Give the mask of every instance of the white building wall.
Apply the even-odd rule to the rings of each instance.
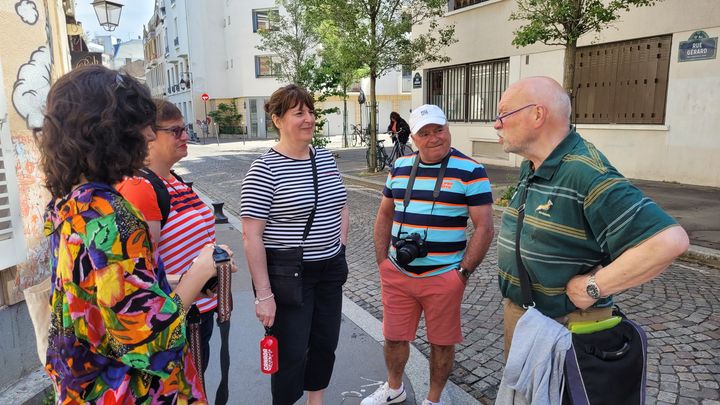
[[[720,139],[717,135],[717,129],[720,125],[720,115],[713,113],[720,102],[720,59],[679,63],[677,55],[680,41],[686,41],[694,31],[703,30],[711,37],[720,37],[720,3],[716,0],[665,0],[652,7],[634,8],[623,14],[621,20],[598,35],[589,33],[580,39],[579,46],[672,34],[672,44],[665,121],[664,125],[578,125],[579,132],[598,147],[624,175],[635,178],[712,186],[720,186]],[[562,83],[563,49],[537,44],[522,48],[512,46],[513,32],[521,23],[507,20],[517,3],[510,0],[491,1],[446,14],[447,21],[455,24],[458,42],[446,50],[452,61],[444,66],[509,57],[510,63],[509,83],[513,83],[521,78],[537,75],[550,76]],[[497,143],[497,137],[491,123],[451,123],[454,145],[465,153],[472,154],[472,141]],[[423,87],[412,91],[413,105],[418,105],[426,99],[426,69],[441,66],[428,64],[420,71],[423,75]],[[519,156],[511,155],[504,159],[481,158],[486,163],[516,166],[523,160]]]

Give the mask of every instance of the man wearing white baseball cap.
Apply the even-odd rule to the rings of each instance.
[[[423,405],[441,404],[441,395],[454,363],[455,345],[463,341],[460,322],[460,305],[468,278],[484,258],[493,236],[492,199],[490,184],[483,166],[450,146],[451,138],[446,117],[437,105],[422,105],[412,112],[409,125],[417,152],[411,155],[398,158],[387,179],[374,230],[375,251],[382,285],[384,351],[389,380],[362,401],[361,405],[380,405],[400,403],[407,398],[401,379],[409,356],[409,341],[415,339],[420,317],[424,312],[428,340],[431,345],[430,368],[430,388]],[[465,232],[468,218],[472,220],[475,232],[468,242]]]

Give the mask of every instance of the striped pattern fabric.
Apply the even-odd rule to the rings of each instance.
[[[182,274],[189,268],[192,262],[198,255],[202,247],[209,243],[215,243],[215,230],[213,213],[207,205],[185,184],[172,177],[171,179],[162,179],[167,188],[170,195],[170,212],[166,223],[161,232],[161,236],[158,248],[159,255],[164,265],[167,274]],[[202,314],[217,308],[217,297],[199,299],[195,303]]]
[[[283,155],[272,148],[253,162],[243,181],[241,193],[241,217],[258,219],[266,221],[263,239],[266,248],[290,248],[300,246],[304,229],[315,202],[311,161],[293,159]],[[319,196],[317,210],[307,238],[304,245],[304,261],[315,261],[327,259],[336,256],[340,250],[340,235],[341,211],[347,201],[347,194],[339,170],[329,150],[315,148],[319,187]]]
[[[468,216],[468,206],[476,206],[493,203],[490,183],[484,168],[481,164],[452,148],[448,165],[441,186],[440,193],[433,207],[433,192],[441,164],[427,165],[420,163],[407,210],[403,216],[405,194],[413,162],[418,157],[418,153],[398,158],[386,182],[383,195],[394,200],[395,207],[392,231],[391,261],[395,256],[394,245],[398,239],[398,233],[402,223],[403,238],[412,233],[417,233],[426,240],[429,250],[427,257],[416,259],[402,268],[411,276],[425,277],[441,274],[454,268],[459,264],[463,257],[466,245],[466,231]]]
[[[528,186],[524,223],[521,236],[521,257],[531,277],[533,294],[537,309],[549,317],[560,317],[577,309],[566,296],[566,284],[575,275],[587,273],[598,264],[607,265],[626,250],[639,244],[670,226],[674,226],[676,222],[619,173],[597,149],[573,131],[558,146],[534,173],[528,160],[522,163],[518,190],[502,216],[502,226],[497,240],[500,289],[504,295],[517,304],[522,302],[515,256],[515,234],[520,194]],[[596,307],[612,306],[612,297],[597,301]]]

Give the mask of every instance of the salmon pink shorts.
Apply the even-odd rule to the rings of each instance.
[[[383,332],[385,339],[393,341],[411,341],[415,339],[421,315],[424,311],[428,341],[433,344],[447,346],[461,343],[463,339],[461,330],[460,315],[460,307],[463,296],[465,285],[457,271],[453,270],[439,275],[426,277],[411,277],[401,271],[387,258],[380,266],[380,273],[382,292],[382,301],[384,310],[383,319]]]

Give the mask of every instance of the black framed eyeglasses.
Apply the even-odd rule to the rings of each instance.
[[[530,107],[536,106],[538,104],[532,103],[530,104],[529,104],[519,108],[506,113],[500,114],[495,117],[495,122],[499,121],[500,123],[500,128],[502,128],[504,124],[502,120],[505,118]]]
[[[172,126],[174,127],[155,128],[155,131],[163,131],[172,133],[175,138],[179,140],[182,136],[183,133],[188,132],[188,126]]]

